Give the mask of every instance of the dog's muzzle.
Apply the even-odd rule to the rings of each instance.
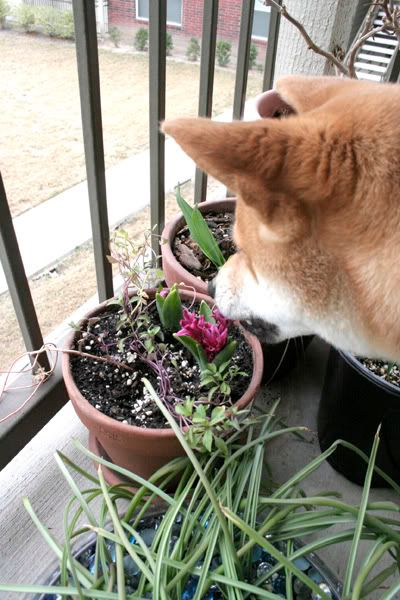
[[[272,344],[280,342],[280,335],[279,328],[274,324],[266,322],[261,319],[257,318],[252,318],[241,321],[242,326],[248,331],[254,335],[262,342]]]

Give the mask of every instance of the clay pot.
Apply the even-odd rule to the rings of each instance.
[[[71,371],[70,354],[64,353],[62,359],[62,369],[64,380],[70,399],[79,418],[98,442],[97,446],[101,448],[109,459],[115,464],[125,468],[147,479],[159,468],[174,458],[185,454],[177,438],[171,429],[145,429],[117,421],[95,409],[85,398],[78,389],[73,378]],[[245,393],[236,404],[237,409],[243,409],[251,403],[260,385],[263,369],[263,358],[259,341],[246,331],[242,330],[245,338],[251,348],[253,360],[253,372],[251,380]],[[194,297],[199,301],[204,300],[211,305],[211,298],[185,290],[181,290],[181,299],[192,301]],[[107,301],[87,314],[83,320],[82,325],[90,318],[101,314],[107,307]],[[71,349],[78,334],[77,332],[72,332],[65,345],[65,349]],[[155,290],[147,290],[148,295],[154,298]],[[97,447],[93,439],[91,447]]]
[[[162,235],[162,240],[166,242],[161,244],[162,261],[164,276],[167,285],[172,286],[174,283],[183,284],[187,287],[195,290],[200,293],[207,295],[207,282],[194,276],[181,265],[176,258],[172,250],[174,241],[178,231],[185,226],[185,221],[182,214],[179,214],[165,225]],[[230,212],[234,213],[236,205],[236,198],[226,198],[222,200],[202,202],[198,206],[202,213],[217,213]]]

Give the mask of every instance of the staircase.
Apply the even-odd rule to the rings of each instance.
[[[398,44],[396,36],[383,30],[367,40],[360,48],[356,56],[355,68],[358,79],[374,81],[385,81],[389,79],[392,68],[398,49]],[[374,21],[374,28],[381,26],[383,22],[384,10],[377,10]]]

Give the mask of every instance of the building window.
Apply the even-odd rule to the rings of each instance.
[[[254,13],[253,27],[252,32],[252,36],[257,38],[266,39],[268,38],[269,25],[270,19],[270,15],[271,7],[264,4],[263,0],[255,0]]]
[[[177,25],[182,26],[182,0],[167,0],[167,24]],[[149,0],[137,0],[136,7],[136,15],[137,19],[149,20]]]

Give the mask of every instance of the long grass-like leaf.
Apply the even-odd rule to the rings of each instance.
[[[345,574],[343,586],[343,592],[344,596],[348,595],[350,592],[356,558],[363,526],[365,520],[369,496],[372,478],[374,471],[375,461],[380,439],[379,437],[380,429],[380,425],[375,436],[373,446],[371,452],[370,461],[368,466],[359,510],[358,515],[355,532],[350,551]]]
[[[101,468],[99,466],[98,474],[100,483],[114,529],[120,539],[119,543],[123,545],[130,556],[139,567],[151,584],[154,585],[154,580],[153,575],[145,563],[144,563],[136,552],[129,540],[123,528],[115,508],[110,498]]]
[[[53,594],[57,597],[57,594],[68,597],[77,596],[78,592],[77,589],[72,586],[65,587],[57,586],[26,585],[4,584],[0,584],[0,592],[6,592],[22,594],[32,593],[39,594]],[[84,589],[82,592],[84,598],[92,598],[96,600],[119,600],[118,594],[113,592],[103,591],[95,589]],[[145,599],[135,595],[131,595],[129,600],[145,600]]]
[[[259,545],[266,550],[272,556],[284,567],[286,567],[288,571],[295,575],[313,591],[317,594],[319,594],[322,600],[329,600],[329,596],[322,591],[317,584],[313,581],[302,571],[298,568],[283,554],[272,544],[268,540],[246,524],[242,519],[225,507],[222,507],[224,514],[233,521],[235,525],[245,532],[254,543]]]
[[[217,498],[198,460],[193,451],[187,442],[174,419],[164,405],[160,400],[151,384],[146,378],[142,378],[142,380],[149,393],[161,411],[175,433],[179,441],[193,465],[198,474],[198,475],[204,486],[206,492],[214,509],[216,515],[220,522],[222,530],[224,534],[227,549],[231,554],[235,562],[237,561],[236,551],[228,529],[227,522],[222,512]]]
[[[82,445],[80,441],[74,438],[73,442],[76,447],[84,454],[89,457],[95,462],[105,466],[116,472],[141,485],[145,488],[154,493],[160,498],[169,504],[174,504],[175,502],[173,498],[151,482],[122,467],[120,467],[93,453]]]
[[[63,551],[61,547],[55,539],[50,533],[45,526],[41,523],[36,514],[28,498],[24,497],[23,500],[23,504],[29,515],[40,533],[48,545],[55,553],[59,560],[62,560]],[[75,561],[75,565],[79,573],[79,577],[82,584],[89,587],[92,583],[92,579],[89,574],[79,562]]]
[[[398,579],[388,591],[382,595],[381,600],[396,600],[396,596],[399,591],[400,593],[400,579]]]

